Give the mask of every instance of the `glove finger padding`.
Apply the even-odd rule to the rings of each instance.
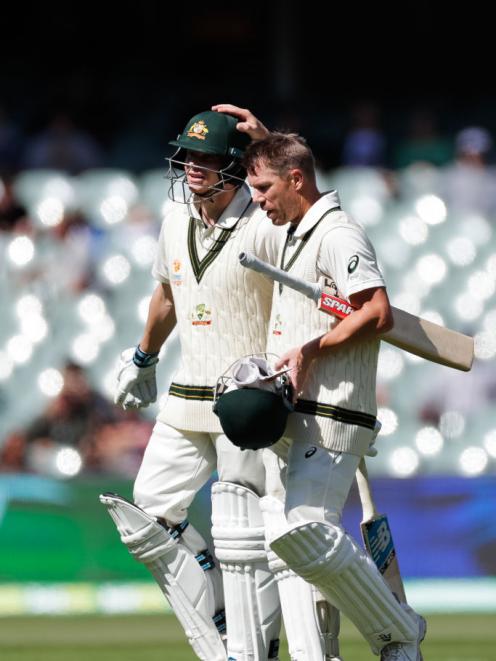
[[[147,406],[152,402],[156,401],[157,392],[156,381],[156,363],[146,367],[140,367],[133,362],[134,349],[130,348],[122,352],[118,369],[116,389],[114,397],[114,402],[125,409],[132,408],[139,408]]]

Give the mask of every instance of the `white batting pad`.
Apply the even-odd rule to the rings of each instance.
[[[137,560],[146,564],[156,580],[185,631],[186,635],[198,658],[204,661],[226,661],[227,657],[224,644],[213,619],[216,613],[215,595],[211,585],[193,552],[186,546],[177,542],[158,521],[132,503],[115,494],[102,494],[99,499],[107,508],[120,534],[122,542],[127,546],[129,551]]]
[[[370,558],[363,552],[339,526],[316,522],[297,525],[272,542],[271,547],[298,574],[318,587],[322,594],[351,620],[370,644],[373,652],[377,654],[387,644],[393,642],[410,642],[418,640],[418,625],[414,618],[401,608]]]
[[[212,534],[214,541],[216,556],[219,560],[223,576],[228,643],[228,656],[239,661],[265,661],[269,659],[277,659],[280,627],[280,609],[277,587],[272,573],[268,567],[265,545],[264,525],[258,496],[247,488],[226,482],[215,482],[212,487]]]
[[[288,566],[269,546],[267,552],[270,568],[273,572],[277,582],[290,655],[293,661],[339,661],[339,612],[324,600],[314,587],[292,571]],[[279,500],[271,496],[266,496],[260,499],[260,507],[263,514],[267,544],[287,530],[287,524],[284,512],[284,504]]]

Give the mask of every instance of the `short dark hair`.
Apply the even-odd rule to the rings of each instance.
[[[253,142],[247,147],[242,163],[249,174],[254,172],[258,162],[263,161],[280,176],[285,175],[291,169],[301,169],[308,177],[315,178],[315,161],[312,151],[303,137],[295,133],[272,132],[266,138]]]

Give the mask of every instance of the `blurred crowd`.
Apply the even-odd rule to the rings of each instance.
[[[4,285],[0,286],[0,313],[13,310],[24,295],[47,307],[52,327],[36,340],[43,317],[40,311],[29,331],[35,361],[38,342],[62,344],[59,327],[75,322],[71,315],[87,306],[89,350],[53,351],[53,363],[59,371],[60,387],[44,390],[44,397],[31,407],[20,408],[17,425],[11,420],[0,429],[0,471],[27,471],[69,476],[83,470],[95,472],[109,471],[134,476],[151,430],[153,415],[121,411],[110,402],[111,387],[102,387],[104,377],[108,380],[118,352],[136,341],[152,283],[150,269],[160,224],[160,206],[167,197],[166,166],[153,174],[162,195],[157,203],[144,204],[147,182],[144,178],[140,196],[132,193],[132,177],[139,177],[144,173],[133,171],[129,180],[121,181],[119,193],[99,199],[94,214],[92,203],[72,204],[66,200],[59,208],[56,201],[65,197],[64,189],[46,197],[44,210],[31,203],[24,176],[37,171],[59,173],[79,182],[83,191],[94,187],[93,173],[100,173],[100,183],[109,166],[117,163],[92,134],[77,127],[68,115],[60,113],[38,134],[27,136],[5,112],[0,111],[0,246],[13,260],[14,265],[0,265]],[[361,103],[350,112],[349,125],[339,140],[340,154],[336,177],[373,172],[389,199],[400,203],[406,194],[405,181],[415,181],[420,193],[432,189],[453,216],[475,215],[496,229],[496,170],[493,164],[493,137],[485,127],[468,125],[449,135],[440,133],[434,112],[424,109],[413,112],[401,138],[392,143],[382,123],[380,109],[372,103]],[[6,320],[1,341],[7,342],[6,348],[0,345],[0,414],[6,414],[12,404],[7,386],[17,377],[20,389],[29,377],[29,360],[18,359],[25,348]],[[453,401],[468,384],[443,371],[444,384],[431,380],[434,389],[419,406],[417,414],[419,421],[439,427],[444,412],[454,405],[440,400],[449,396],[449,384],[456,392]],[[483,393],[479,399],[492,406],[496,398],[496,375],[487,363],[474,369],[470,391]],[[390,405],[392,387],[386,380],[379,386],[379,404]],[[127,279],[134,282],[132,294],[120,294],[118,286]],[[297,118],[289,118],[281,128],[299,129]],[[333,171],[325,171],[321,163],[322,183],[333,180]],[[119,340],[108,341],[114,336],[113,323],[120,326]],[[488,234],[474,242],[481,244],[491,240],[492,230]],[[125,169],[133,161],[123,156],[120,165]],[[487,271],[496,282],[496,263]],[[140,319],[135,314],[136,301],[140,301]],[[29,251],[36,251],[36,259],[29,258]],[[164,143],[163,158],[169,153]],[[93,365],[102,365],[101,374]],[[114,312],[108,315],[105,306]]]

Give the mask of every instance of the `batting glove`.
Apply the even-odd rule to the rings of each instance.
[[[156,373],[156,365],[158,361],[158,353],[151,354],[142,351],[139,346],[126,349],[121,353],[117,376],[117,381],[114,402],[125,409],[138,408],[145,408],[151,403],[156,401],[157,396]]]

